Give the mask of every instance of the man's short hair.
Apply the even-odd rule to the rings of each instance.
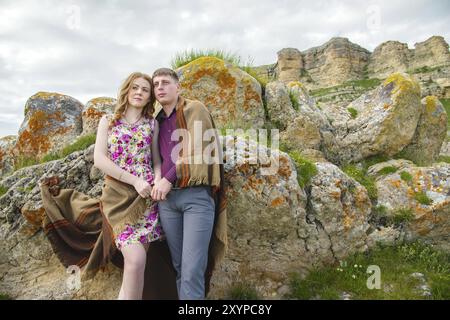
[[[173,70],[169,68],[160,68],[156,70],[155,70],[152,76],[152,80],[153,79],[158,76],[169,76],[173,79],[178,83],[179,82],[179,78],[176,72]]]

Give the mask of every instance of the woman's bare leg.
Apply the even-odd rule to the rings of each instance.
[[[120,290],[118,300],[137,300],[142,299],[144,283],[145,264],[147,259],[146,252],[146,248],[141,244],[131,244],[123,247],[121,251],[124,257],[124,269],[122,285]]]

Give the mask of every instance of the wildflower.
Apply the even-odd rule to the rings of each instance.
[[[352,275],[352,278],[355,279],[356,279],[356,275]]]

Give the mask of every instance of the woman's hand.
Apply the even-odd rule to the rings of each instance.
[[[135,189],[141,197],[146,198],[150,197],[152,190],[152,188],[150,184],[146,181],[142,179],[137,179],[135,183],[133,185]]]

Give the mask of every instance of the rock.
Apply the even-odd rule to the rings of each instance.
[[[444,108],[438,99],[432,95],[422,99],[422,110],[414,136],[410,144],[408,145],[401,151],[402,157],[409,159],[420,165],[429,165],[438,158],[442,144],[447,135],[447,114]]]
[[[425,41],[414,44],[415,48],[414,53],[410,63],[410,69],[415,69],[423,67],[431,68],[437,66],[443,65],[450,64],[450,57],[449,46],[442,36],[433,36]]]
[[[296,150],[314,149],[319,150],[321,143],[321,136],[319,128],[312,122],[308,116],[301,114],[289,121],[289,125],[285,131],[280,134],[281,142]]]
[[[376,181],[376,186],[378,194],[377,204],[384,207],[388,216],[392,216],[406,212],[410,212],[412,217],[404,221],[405,240],[412,240],[420,239],[424,241],[435,245],[446,251],[450,250],[449,240],[450,228],[450,164],[442,163],[434,164],[434,167],[419,167],[411,166],[385,176],[380,176]],[[401,176],[402,172],[406,172],[403,178]],[[370,167],[368,171],[374,171]]]
[[[92,134],[96,134],[97,130],[98,124],[102,116],[106,114],[113,114],[117,101],[116,99],[107,97],[98,97],[100,98],[95,98],[88,101],[82,112],[82,126],[83,130],[81,134],[82,136]]]
[[[408,64],[411,53],[409,49],[407,44],[396,41],[388,41],[381,44],[375,48],[373,52],[370,56],[368,67],[368,72],[371,78],[386,78],[391,74],[397,72],[406,72],[408,68]]]
[[[397,244],[402,243],[404,234],[398,229],[391,226],[386,227],[381,227],[375,230],[369,234],[367,239],[367,243],[369,247],[373,247],[378,244],[387,245],[393,245]]]
[[[368,168],[367,173],[370,176],[378,176],[382,170],[388,167],[393,167],[398,171],[414,166],[415,166],[413,162],[409,160],[401,159],[392,159],[387,161],[378,163],[373,165]]]
[[[177,70],[183,90],[182,93],[185,98],[198,100],[205,104],[211,113],[218,128],[261,128],[265,122],[265,116],[261,93],[261,86],[255,79],[240,69],[215,57],[203,57],[195,60]]]
[[[335,143],[326,146],[325,155],[335,163],[350,162],[356,162],[375,155],[393,156],[411,142],[415,132],[422,108],[420,101],[420,88],[415,80],[406,74],[393,74],[388,78],[376,89],[362,96],[353,102],[346,108],[347,120],[337,120],[332,123],[335,130]]]
[[[17,136],[11,135],[0,138],[0,177],[4,176],[14,171],[14,164],[13,153],[12,153],[14,145],[15,145],[17,140]]]
[[[267,112],[270,120],[273,123],[281,130],[285,130],[286,126],[298,115],[297,111],[293,108],[292,103],[290,99],[289,93],[289,89],[283,82],[279,81],[274,81],[276,82],[271,82],[266,85],[265,94]]]
[[[277,69],[278,79],[283,82],[287,83],[291,81],[296,81],[300,80],[300,77],[303,67],[304,69],[302,56],[299,50],[294,48],[284,48],[277,53],[278,58]]]
[[[80,102],[73,98],[62,94],[45,92],[39,92],[28,99],[25,108],[25,118],[19,130],[18,137],[14,152],[16,157],[35,158],[41,158],[45,155],[51,153],[55,153],[59,151],[68,144],[72,143],[82,130],[82,119],[81,115],[83,106]]]
[[[360,79],[369,60],[370,52],[367,50],[351,42],[346,38],[334,37],[320,47],[315,47],[302,52],[304,69],[312,79],[316,83],[320,84],[320,87],[325,87],[337,85],[349,80]]]
[[[363,251],[367,249],[366,242],[366,232],[369,228],[369,216],[371,209],[371,203],[366,189],[357,182],[345,174],[336,166],[330,163],[321,163],[316,163],[318,174],[311,179],[308,200],[306,222],[300,225],[302,231],[298,233],[300,237],[306,235],[306,247],[310,253],[320,256],[326,256],[326,253],[331,253],[330,260],[342,260],[350,252]]]

